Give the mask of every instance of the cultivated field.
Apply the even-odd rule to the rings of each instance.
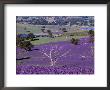
[[[73,27],[66,26],[67,32],[64,32],[62,35],[54,37],[55,38],[47,37],[37,37],[34,39],[38,39],[40,40],[29,41],[35,46],[33,46],[31,51],[27,51],[24,49],[17,47],[16,50],[17,55],[16,58],[17,59],[16,64],[17,65],[16,68],[17,69],[16,73],[19,74],[94,74],[94,42],[90,42],[90,38],[87,30],[79,30],[81,29],[80,25],[79,27],[71,26]],[[42,33],[41,28],[43,26],[39,25],[29,25],[17,24],[17,34],[27,34],[31,33],[35,34]],[[52,32],[59,31],[59,26],[57,25],[45,25],[46,29],[50,29]],[[73,38],[78,39],[78,44],[74,45],[76,44],[71,43],[71,39]]]

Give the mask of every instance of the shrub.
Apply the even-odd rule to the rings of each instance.
[[[53,38],[53,34],[52,34],[51,30],[47,30],[48,33],[51,38]]]
[[[94,43],[94,31],[93,30],[89,30],[88,35],[89,33],[89,43]]]
[[[42,26],[41,30],[44,34],[45,32],[45,26]]]
[[[18,34],[16,37],[16,46],[19,46],[22,41],[24,41],[24,39],[21,34]]]
[[[67,32],[66,28],[62,28],[63,33],[64,32]]]
[[[24,30],[27,30],[26,26],[25,28],[24,26]]]
[[[72,38],[71,41],[72,44],[78,45],[79,39]]]
[[[89,30],[88,33],[92,38],[94,35],[94,31],[93,30]]]
[[[34,39],[34,41],[37,40],[39,40],[39,38],[35,38],[37,39]]]
[[[69,35],[72,36],[74,36],[74,34]]]
[[[31,41],[21,41],[19,46],[27,51],[31,51],[31,48],[34,46],[29,42]]]
[[[29,33],[27,38],[30,39],[31,39],[32,42],[35,37],[33,33]]]

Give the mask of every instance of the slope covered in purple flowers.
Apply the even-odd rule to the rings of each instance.
[[[70,42],[71,41],[66,41],[50,43],[47,44],[37,45],[32,48],[32,51],[26,51],[23,49],[17,47],[16,51],[17,51],[16,57],[17,59],[16,64],[17,62],[16,71],[17,69],[16,73],[19,74],[94,74],[94,43],[90,43],[89,40],[89,38],[81,38],[78,45],[75,45]]]

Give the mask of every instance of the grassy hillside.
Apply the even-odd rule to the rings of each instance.
[[[83,30],[79,30],[79,27],[75,29],[73,26],[70,30],[66,30],[69,32],[64,33],[62,36],[53,38],[47,37],[39,37],[38,36],[39,40],[32,41],[30,42],[34,45],[38,45],[47,43],[51,42],[66,41],[70,40],[72,38],[79,38],[77,39],[83,38],[88,36],[88,31]],[[17,28],[17,33],[21,34],[25,34],[34,33],[32,34],[38,33],[42,33],[41,29],[42,25],[29,25],[21,24],[17,23],[16,26],[17,24],[16,28],[17,26],[16,30]],[[46,28],[50,28],[51,30],[58,31],[59,29],[57,25],[46,25]]]

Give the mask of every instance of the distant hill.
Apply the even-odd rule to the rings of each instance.
[[[19,23],[25,24],[40,25],[61,25],[59,26],[64,25],[85,25],[94,26],[94,16],[17,16],[16,18],[16,22]]]

